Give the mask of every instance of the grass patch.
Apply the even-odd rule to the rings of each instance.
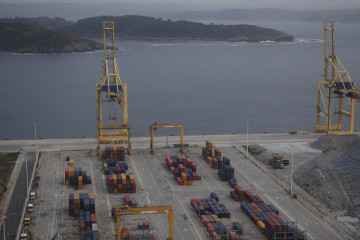
[[[2,198],[7,189],[7,184],[11,175],[13,169],[19,154],[19,152],[14,152],[16,153],[0,153],[0,202]]]

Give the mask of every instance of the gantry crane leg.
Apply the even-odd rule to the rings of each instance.
[[[354,128],[354,121],[355,99],[360,100],[360,91],[355,89],[355,83],[352,82],[349,74],[341,63],[337,56],[335,55],[334,34],[334,22],[324,22],[324,59],[325,65],[322,79],[318,81],[318,93],[316,111],[317,109],[316,118],[316,132],[326,132],[329,134],[353,134]],[[348,117],[349,126],[347,130],[343,130],[343,117]],[[320,125],[321,117],[325,117],[325,125]],[[338,118],[333,118],[333,114],[337,114]],[[322,90],[323,88],[327,90],[324,95]],[[335,109],[336,105],[335,104],[337,100],[337,109]],[[337,123],[332,123],[336,121],[337,119]]]

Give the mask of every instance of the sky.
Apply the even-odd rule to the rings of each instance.
[[[160,4],[175,4],[192,6],[191,5],[197,6],[197,8],[202,6],[204,10],[211,9],[242,8],[276,8],[285,9],[308,10],[327,10],[355,8],[360,8],[360,0],[0,0],[0,3],[52,3],[56,2],[65,3],[117,3]]]

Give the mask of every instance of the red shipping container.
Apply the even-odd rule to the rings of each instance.
[[[221,240],[221,238],[217,232],[211,232],[211,239],[216,240]]]
[[[192,169],[195,173],[196,171],[196,163],[193,162],[192,165]]]
[[[144,229],[149,229],[149,225],[150,225],[148,221],[145,221],[144,224]]]
[[[212,168],[217,169],[218,169],[218,160],[215,158],[213,158],[212,161]]]
[[[192,206],[197,205],[198,205],[198,203],[197,199],[191,199],[190,202]]]
[[[250,218],[255,224],[259,219],[255,213],[250,213]]]
[[[201,221],[205,227],[209,222],[209,219],[204,215],[201,216]]]
[[[120,163],[116,163],[115,165],[117,170],[117,173],[120,173],[121,172],[121,168],[119,164]]]
[[[131,200],[129,195],[125,195],[125,203],[129,205],[131,205]]]
[[[85,220],[80,220],[80,230],[85,231]]]
[[[177,177],[177,181],[178,185],[184,185],[183,180],[179,177]]]
[[[270,212],[273,217],[277,219],[278,218],[280,217],[274,212]]]
[[[214,151],[214,155],[216,158],[220,158],[221,156],[221,151],[217,148],[215,148]]]
[[[174,173],[175,168],[174,167],[170,167],[170,170],[171,174],[175,174]]]
[[[182,158],[182,162],[186,162],[186,158],[183,154],[181,157]]]
[[[91,214],[91,223],[96,223],[96,215],[95,214]]]
[[[178,167],[180,171],[180,172],[184,172],[185,168],[182,164],[179,164]]]
[[[244,191],[240,188],[242,187],[239,187],[237,184],[234,188],[237,194],[241,194],[240,193]]]
[[[192,165],[193,163],[193,161],[189,158],[186,159],[186,164],[188,165]]]
[[[78,203],[74,203],[74,209],[80,209],[80,204]]]
[[[113,185],[113,176],[111,175],[107,175],[107,181],[109,185]]]
[[[195,172],[193,172],[193,176],[192,174],[193,180],[197,180],[197,176]]]
[[[207,224],[207,229],[209,233],[216,231],[215,230],[214,226],[210,223]]]
[[[131,187],[132,193],[136,193],[136,186],[134,185],[132,186]]]
[[[238,194],[237,195],[236,191],[232,190],[231,192],[230,190],[230,195],[232,199],[236,201],[240,201]]]
[[[65,176],[69,176],[69,168],[65,168]]]

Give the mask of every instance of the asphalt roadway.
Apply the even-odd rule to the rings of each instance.
[[[15,239],[18,231],[18,227],[20,224],[23,216],[22,215],[23,207],[28,198],[27,199],[26,193],[27,189],[26,188],[26,165],[25,161],[23,161],[19,175],[16,184],[11,200],[9,204],[6,216],[5,222],[6,240]],[[30,185],[31,176],[35,163],[35,152],[27,153],[28,180]],[[2,228],[0,233],[1,239],[3,239],[4,233]]]

